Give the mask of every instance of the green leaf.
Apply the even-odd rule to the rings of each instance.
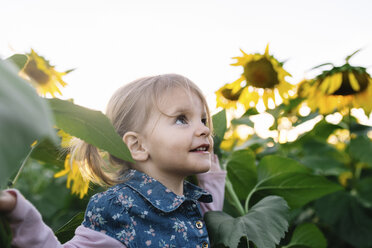
[[[371,157],[372,151],[372,141],[366,136],[358,136],[357,138],[353,139],[351,139],[349,148],[350,154],[352,157],[362,162],[367,163],[371,168],[372,166],[372,155]]]
[[[227,167],[228,177],[230,180],[236,193],[240,200],[244,201],[257,182],[257,175],[255,161],[255,154],[249,149],[245,149],[243,150],[238,150],[232,153],[227,162]]]
[[[55,116],[56,124],[59,128],[73,136],[77,137],[99,148],[104,150],[117,157],[124,160],[133,162],[129,150],[119,135],[117,134],[108,118],[99,111],[92,110],[79,106],[67,101],[55,98],[53,99],[47,99]]]
[[[313,170],[314,174],[329,176],[331,175],[333,176],[337,176],[344,172],[348,170],[343,163],[334,158],[330,156],[328,156],[324,153],[318,154],[320,153],[316,153],[313,155],[309,155],[304,157],[300,160],[302,164]]]
[[[5,248],[11,248],[12,234],[8,220],[4,215],[0,215],[0,247]]]
[[[365,208],[358,202],[357,198],[353,196],[348,192],[340,191],[317,200],[315,206],[316,211],[323,225],[327,225],[330,229],[338,235],[338,238],[348,242],[354,247],[372,247],[372,236],[370,235],[372,228],[372,214],[370,209]]]
[[[294,247],[315,248],[326,248],[327,246],[327,241],[324,236],[322,232],[318,229],[316,225],[311,223],[306,223],[299,226],[295,229],[290,242],[288,245],[283,247],[284,248]]]
[[[218,155],[220,155],[219,147],[224,138],[224,134],[225,134],[227,128],[226,113],[225,109],[223,109],[223,110],[212,116],[212,118],[214,134],[213,139],[214,137],[214,153]]]
[[[251,241],[259,248],[275,248],[287,230],[288,226],[287,218],[289,209],[285,201],[281,197],[273,196],[268,196],[252,207],[246,215],[236,218],[234,218],[224,212],[216,211],[207,212],[204,217],[207,225],[208,232],[212,246],[223,245],[233,248],[238,247],[239,242],[242,237],[246,237],[250,241]]]
[[[6,61],[11,63],[15,65],[19,70],[22,70],[27,62],[28,58],[26,55],[22,54],[15,54],[10,57],[6,59]]]
[[[254,122],[250,120],[251,119],[247,116],[243,116],[243,117],[236,119],[234,119],[230,122],[234,125],[246,125],[250,127],[254,127]]]
[[[318,116],[319,116],[319,113],[317,112],[313,112],[308,115],[306,116],[299,116],[296,122],[292,124],[295,127],[306,122],[310,120],[312,120]]]
[[[255,150],[261,147],[266,147],[267,143],[272,142],[273,142],[273,140],[272,138],[268,138],[264,139],[255,134],[254,133],[245,143],[238,147],[241,149],[246,148],[250,148],[251,150]]]
[[[21,164],[22,160],[24,159],[31,149],[30,145],[36,140],[41,140],[47,137],[54,141],[58,141],[56,135],[53,129],[52,114],[46,103],[36,93],[35,89],[19,77],[15,68],[11,65],[3,61],[0,61],[0,132],[1,136],[0,141],[0,187],[4,186],[9,178],[15,173]]]
[[[336,130],[338,129],[342,129],[343,128],[339,125],[335,125],[327,122],[323,119],[316,124],[311,131],[307,133],[300,138],[295,141],[294,143],[298,145],[302,145],[304,143],[309,141],[310,140],[326,141],[331,134]]]
[[[321,176],[312,175],[309,170],[309,169],[292,159],[287,158],[274,155],[270,155],[263,158],[260,162],[257,168],[258,180],[255,190],[257,192],[262,196],[271,195],[277,195],[283,197],[291,208],[298,208],[309,202],[325,195],[343,189],[340,185],[334,183]]]
[[[70,240],[74,237],[76,228],[79,226],[80,226],[84,219],[84,212],[81,212],[77,214],[70,220],[55,232],[55,235],[62,244]]]
[[[356,190],[357,190],[357,194],[356,196],[358,200],[362,203],[364,207],[371,208],[372,208],[372,177],[370,176],[371,177],[364,178],[357,181]]]
[[[247,109],[245,113],[242,115],[245,116],[258,115],[259,113],[255,107]]]
[[[308,173],[309,169],[292,159],[287,158],[275,155],[271,155],[263,158],[260,162],[258,166],[258,180],[260,181],[264,181],[272,178],[276,176],[281,175],[285,173],[297,172],[298,173]]]
[[[37,145],[37,147],[32,151],[31,156],[31,158],[35,159],[42,162],[53,165],[55,165],[62,168],[64,167],[64,162],[66,155],[66,153],[58,147],[53,144],[50,140],[46,139],[42,141]]]

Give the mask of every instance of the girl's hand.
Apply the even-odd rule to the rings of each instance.
[[[211,156],[211,165],[210,172],[221,171],[221,169],[218,157],[216,154],[212,153]]]
[[[17,201],[16,194],[10,191],[0,191],[0,212],[1,212],[5,213],[10,212],[15,208]]]

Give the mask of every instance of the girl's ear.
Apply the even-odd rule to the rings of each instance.
[[[147,151],[143,145],[141,141],[140,136],[138,133],[130,131],[124,134],[123,139],[124,142],[127,146],[130,152],[132,157],[135,161],[142,162],[146,161],[148,159],[149,155]]]

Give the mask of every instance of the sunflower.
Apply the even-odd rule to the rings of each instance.
[[[372,109],[372,79],[364,67],[351,66],[348,61],[355,52],[346,58],[346,63],[343,65],[338,67],[329,63],[321,65],[332,65],[331,70],[326,70],[319,74],[315,79],[308,81],[308,84],[303,89],[303,93],[307,98],[307,104],[313,111],[318,109],[320,114],[328,114],[337,111],[343,112],[344,110],[348,110],[352,108],[362,108],[368,116]]]
[[[233,57],[238,61],[232,66],[242,66],[244,70],[240,78],[233,82],[225,85],[216,92],[217,100],[217,106],[220,107],[227,108],[236,107],[237,103],[241,103],[247,109],[257,104],[261,98],[266,108],[268,108],[270,99],[275,104],[277,104],[280,96],[282,101],[287,102],[289,96],[288,92],[293,86],[285,81],[285,77],[291,75],[286,71],[284,70],[281,63],[269,54],[269,46],[267,45],[264,54],[247,54],[241,50],[243,57]]]
[[[71,188],[72,195],[73,194],[79,195],[80,199],[81,199],[87,194],[89,187],[89,180],[85,179],[82,175],[80,169],[79,161],[72,159],[70,154],[69,153],[66,157],[63,170],[59,172],[54,175],[55,178],[61,177],[67,175],[67,180],[66,187],[70,189]],[[71,187],[72,184],[72,189]]]
[[[54,66],[51,66],[49,62],[44,58],[40,56],[32,49],[30,53],[26,54],[28,56],[28,60],[25,66],[21,72],[20,75],[31,82],[36,88],[40,95],[44,96],[48,93],[55,97],[55,93],[62,95],[61,90],[60,92],[60,87],[64,87],[68,84],[63,81],[62,77],[73,70],[69,70],[64,72],[59,72],[55,70]]]
[[[53,176],[56,178],[61,177],[67,175],[67,188],[71,189],[72,194],[78,195],[81,199],[87,194],[89,187],[89,180],[85,178],[82,174],[80,170],[81,165],[81,161],[79,161],[72,159],[70,154],[68,154],[65,159],[64,165],[64,169],[58,172]],[[65,132],[61,128],[57,133],[61,138],[61,148],[69,148],[74,141],[74,137]]]

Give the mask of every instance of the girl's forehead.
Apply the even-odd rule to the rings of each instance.
[[[169,89],[165,92],[157,99],[157,103],[158,107],[161,112],[166,112],[165,114],[171,114],[167,112],[179,112],[185,111],[184,112],[195,110],[200,110],[203,112],[205,112],[206,107],[203,100],[201,98],[197,93],[191,90],[180,88],[173,88]]]

